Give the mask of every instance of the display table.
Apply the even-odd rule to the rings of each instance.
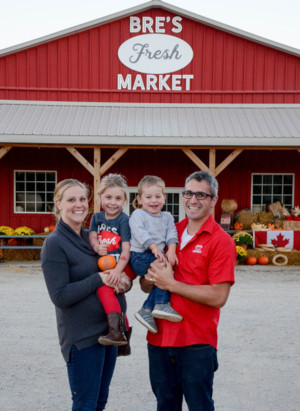
[[[272,244],[277,247],[282,247],[292,249],[300,250],[300,231],[291,231],[283,230],[281,231],[272,230],[268,231],[253,231],[254,244],[256,248],[260,244]]]

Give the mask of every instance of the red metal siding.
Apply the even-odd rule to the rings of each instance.
[[[138,91],[117,90],[117,78],[118,72],[124,76],[131,73],[134,78],[137,73],[123,66],[117,56],[118,48],[126,39],[142,33],[129,33],[129,17],[76,34],[0,58],[0,99],[70,101],[100,101],[184,103],[300,103],[300,59],[290,54],[279,51],[185,18],[182,20],[183,29],[181,33],[175,34],[170,31],[171,25],[166,26],[166,34],[180,37],[194,49],[194,57],[191,63],[176,74],[193,74],[194,78],[191,82],[191,91]],[[159,9],[153,9],[136,15],[141,16],[166,16],[175,17],[172,13]],[[147,75],[141,74],[144,81]]]

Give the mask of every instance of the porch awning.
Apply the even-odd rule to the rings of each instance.
[[[239,104],[235,105],[219,104],[158,104],[59,102],[31,101],[20,101],[0,100],[0,143],[11,144],[21,144],[87,146],[112,146],[211,147],[281,147],[300,148],[300,104],[273,105]]]

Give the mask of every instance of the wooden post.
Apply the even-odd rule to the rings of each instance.
[[[216,149],[213,149],[213,148],[209,150],[209,172],[214,176],[215,176],[216,168]],[[213,217],[215,217],[215,207],[214,209],[213,207],[212,212]]]
[[[209,150],[209,172],[214,176],[215,176],[216,168],[216,149],[213,148]]]
[[[100,211],[100,204],[97,197],[97,192],[100,182],[100,177],[101,179],[100,172],[101,152],[100,148],[96,147],[94,147],[94,213]]]

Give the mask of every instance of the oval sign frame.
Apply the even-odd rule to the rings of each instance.
[[[122,64],[131,69],[137,72],[152,74],[162,74],[175,72],[187,66],[193,60],[193,50],[189,44],[183,40],[174,36],[162,34],[145,34],[143,35],[135,36],[122,43],[118,50],[118,57]]]

